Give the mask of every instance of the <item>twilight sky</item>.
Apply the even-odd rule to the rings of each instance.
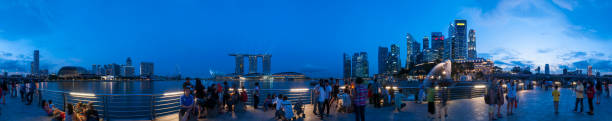
[[[508,69],[513,66],[530,67],[542,66],[548,63],[554,73],[560,73],[561,69],[566,67],[570,70],[583,69],[589,64],[604,74],[612,74],[612,26],[609,22],[612,17],[612,0],[503,0],[499,1],[487,0],[404,0],[379,1],[342,0],[124,0],[0,0],[0,67],[3,71],[14,72],[28,72],[33,49],[39,49],[41,54],[41,68],[47,68],[56,73],[60,67],[70,65],[82,66],[89,69],[92,64],[106,64],[113,63],[124,64],[127,57],[131,57],[136,65],[142,61],[154,62],[157,75],[174,75],[178,73],[188,76],[209,77],[211,71],[226,73],[233,73],[235,59],[227,55],[231,53],[272,53],[272,72],[298,71],[314,77],[342,76],[342,53],[368,52],[371,74],[377,73],[377,47],[400,44],[402,60],[405,63],[406,33],[412,34],[419,42],[423,36],[429,36],[431,32],[443,32],[446,37],[449,23],[456,19],[468,19],[468,28],[476,30],[477,42],[477,49],[479,56],[491,59],[499,66]]]

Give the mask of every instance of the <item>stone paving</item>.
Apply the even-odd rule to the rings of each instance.
[[[569,89],[562,89],[561,94],[561,100],[559,110],[559,114],[554,114],[551,92],[550,90],[546,91],[539,89],[534,90],[519,91],[519,105],[513,116],[505,116],[497,121],[527,121],[531,120],[538,121],[546,121],[550,120],[555,121],[605,121],[612,120],[612,99],[608,97],[603,97],[600,104],[594,104],[595,108],[595,115],[588,115],[585,113],[577,113],[573,112],[575,98],[575,94]],[[371,121],[428,121],[426,109],[427,104],[418,104],[411,102],[407,102],[407,106],[401,112],[393,111],[393,107],[375,108],[369,105],[366,109],[366,120]],[[446,120],[453,121],[483,121],[488,120],[487,108],[482,97],[471,99],[453,100],[449,102],[448,109],[449,114]],[[6,105],[0,105],[1,110],[0,121],[47,121],[51,119],[44,115],[42,109],[32,105],[26,106],[17,99],[8,97]],[[208,120],[215,121],[273,121],[273,111],[264,112],[260,110],[254,110],[250,107],[247,112],[239,113],[228,113],[220,115],[214,118],[200,119],[200,121],[204,121]],[[354,121],[354,115],[332,111],[330,116],[323,120],[336,121]],[[300,121],[320,121],[320,119],[312,114],[312,105],[306,105],[306,118],[297,119]],[[177,114],[157,118],[160,121],[177,121]],[[585,112],[588,111],[588,104],[585,98]],[[505,113],[505,104],[503,111]]]

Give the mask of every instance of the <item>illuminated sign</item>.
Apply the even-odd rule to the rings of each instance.
[[[457,23],[458,26],[464,26],[466,24],[464,23]]]

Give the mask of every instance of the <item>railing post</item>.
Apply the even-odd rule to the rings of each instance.
[[[106,96],[103,96],[103,100],[104,100],[103,104],[104,108],[104,119],[105,121],[109,121],[110,119],[108,113],[108,103],[109,99],[108,98],[110,97]]]
[[[155,96],[153,95],[152,94],[150,99],[152,100],[150,100],[151,104],[151,120],[155,120],[156,115],[155,110]]]
[[[67,107],[67,102],[66,93],[64,92],[62,92],[63,102],[63,110],[66,111]]]

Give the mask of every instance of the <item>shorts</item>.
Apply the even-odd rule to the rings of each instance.
[[[495,104],[489,104],[488,111],[490,112],[494,112],[495,110]]]

